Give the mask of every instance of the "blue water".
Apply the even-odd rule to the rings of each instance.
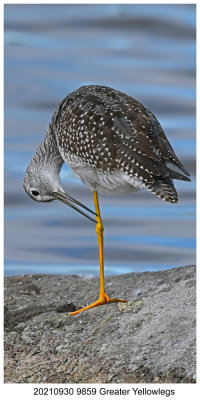
[[[22,187],[23,176],[30,159],[43,138],[51,116],[57,105],[68,93],[85,84],[101,84],[110,86],[125,92],[142,102],[156,115],[178,156],[191,174],[192,183],[175,181],[180,200],[176,205],[165,203],[150,193],[145,191],[122,197],[100,197],[100,204],[105,230],[105,271],[107,275],[137,271],[166,269],[195,263],[195,86],[195,5],[176,4],[128,5],[124,4],[90,5],[27,5],[14,5],[5,5],[5,275],[36,273],[98,275],[98,251],[94,225],[61,203],[39,204],[28,198]],[[67,192],[92,208],[92,194],[73,174],[65,165],[61,172],[61,179]]]

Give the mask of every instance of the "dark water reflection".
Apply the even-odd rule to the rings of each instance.
[[[176,186],[180,194],[180,202],[176,205],[167,204],[146,192],[111,198],[102,196],[100,200],[105,228],[105,254],[106,274],[166,268],[195,263],[195,6],[188,5],[5,5],[5,232],[5,275],[42,272],[49,273],[73,273],[93,275],[98,274],[98,256],[94,225],[60,203],[38,204],[29,200],[21,186],[26,166],[44,134],[52,114],[58,103],[66,94],[84,84],[102,84],[114,87],[131,95],[146,105],[156,114],[179,157],[191,173],[192,183],[177,182]],[[68,192],[93,208],[91,193],[73,175],[65,166],[62,171],[62,180]]]

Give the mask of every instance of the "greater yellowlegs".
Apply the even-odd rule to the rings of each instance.
[[[100,268],[100,292],[99,299],[88,306],[74,312],[70,315],[76,314],[84,310],[107,303],[126,301],[115,298],[110,300],[104,289],[103,233],[103,229],[98,200],[98,193],[113,195],[123,194],[143,189],[147,189],[167,202],[176,203],[179,198],[173,183],[173,178],[190,182],[189,174],[177,157],[155,116],[143,105],[131,97],[117,90],[105,86],[91,85],[82,87],[65,97],[59,105],[53,115],[45,137],[29,164],[24,179],[24,188],[30,197],[36,201],[47,202],[58,199],[76,210],[96,223],[96,232],[98,237]],[[90,188],[93,193],[95,212],[91,210],[65,192],[61,185],[59,177],[61,168],[64,162],[68,164],[72,171]],[[91,214],[95,215],[97,219],[92,218]]]

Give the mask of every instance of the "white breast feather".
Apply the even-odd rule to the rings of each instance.
[[[145,188],[143,182],[136,177],[130,178],[127,174],[122,171],[118,170],[111,172],[102,171],[93,167],[88,164],[83,162],[83,160],[76,156],[67,154],[62,154],[63,158],[73,172],[81,179],[83,183],[90,187],[92,191],[96,190],[100,193],[108,195],[121,195],[129,193],[133,191],[137,191]]]

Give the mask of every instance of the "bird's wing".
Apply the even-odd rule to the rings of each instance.
[[[134,185],[134,179],[136,178],[143,181],[146,188],[159,197],[169,202],[174,203],[178,202],[178,195],[173,184],[173,179],[176,179],[190,181],[188,177],[168,167],[167,162],[171,165],[177,167],[188,174],[187,172],[178,159],[162,130],[159,123],[157,121],[156,126],[152,123],[151,127],[143,121],[142,129],[136,131],[135,124],[131,130],[131,124],[125,119],[122,118],[113,120],[120,140],[117,146],[117,161],[118,159],[120,169],[127,173],[132,180]]]
[[[156,117],[145,107],[133,99],[133,104],[130,103],[128,112],[124,111],[124,115],[119,117],[115,116],[113,122],[116,133],[121,142],[118,145],[118,153],[119,163],[121,164],[125,163],[124,170],[138,174],[138,169],[140,170],[140,174],[146,182],[153,182],[155,177],[168,177],[172,179],[191,180],[179,172],[181,171],[189,177],[189,174],[176,155],[173,149],[165,135]],[[178,168],[178,172],[173,170],[174,167]]]
[[[144,106],[131,97],[112,89],[101,87],[91,87],[89,91],[88,87],[85,94],[79,98],[82,89],[76,92],[76,96],[72,93],[63,101],[59,107],[59,113],[57,133],[57,142],[60,149],[64,149],[69,154],[75,154],[87,163],[98,169],[105,171],[112,171],[116,169],[121,169],[129,175],[143,177],[145,182],[150,183],[154,182],[155,177],[161,177],[159,176],[189,180],[179,172],[172,171],[174,166],[181,170],[187,175],[189,175],[174,152],[161,127],[155,116]],[[172,169],[168,168],[167,163],[172,164]]]

